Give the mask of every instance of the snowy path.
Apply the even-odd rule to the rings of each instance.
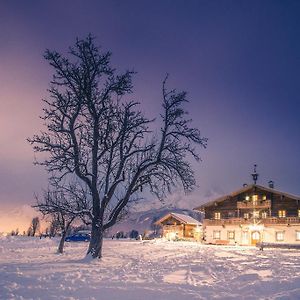
[[[67,244],[65,255],[55,255],[57,240],[27,238],[22,237],[12,238],[0,238],[0,299],[85,299],[116,300],[181,299],[300,299],[300,252],[296,250],[266,250],[262,252],[254,248],[211,246],[205,246],[195,243],[154,241],[143,243],[136,241],[117,241],[107,240],[104,244],[104,258],[100,261],[86,262],[83,258],[88,244],[82,243],[75,243]]]

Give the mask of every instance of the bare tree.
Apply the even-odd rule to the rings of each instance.
[[[30,236],[35,236],[35,235],[40,228],[40,222],[39,217],[34,217],[31,222],[30,226],[27,231],[27,235]]]
[[[45,216],[51,216],[52,220],[51,225],[52,231],[59,229],[61,232],[61,237],[58,248],[57,253],[63,253],[65,239],[69,229],[72,223],[77,219],[85,220],[85,218],[91,219],[90,213],[89,202],[86,196],[86,192],[74,184],[67,184],[61,188],[57,183],[52,189],[45,191],[42,199],[37,198],[37,204],[32,206],[41,212]]]
[[[45,58],[54,69],[54,74],[49,91],[50,97],[45,103],[43,119],[47,130],[29,140],[36,152],[44,152],[49,155],[47,159],[35,163],[45,166],[48,172],[55,172],[61,175],[55,179],[61,181],[71,174],[75,174],[87,188],[91,196],[92,206],[92,235],[87,254],[91,254],[93,258],[101,258],[102,248],[103,232],[115,224],[125,207],[138,198],[144,187],[161,198],[175,186],[181,185],[185,191],[191,191],[195,184],[194,173],[188,160],[188,156],[200,160],[192,144],[206,147],[207,140],[201,137],[199,130],[191,127],[183,106],[187,101],[185,92],[169,91],[166,87],[166,79],[163,83],[162,95],[163,111],[161,115],[162,125],[160,132],[156,134],[149,128],[153,121],[145,117],[138,109],[138,103],[122,101],[124,97],[132,92],[132,72],[128,71],[123,74],[117,75],[110,62],[111,52],[101,52],[99,47],[95,46],[93,37],[89,36],[85,39],[76,41],[75,46],[70,48],[69,56],[65,57],[54,51],[46,51]]]

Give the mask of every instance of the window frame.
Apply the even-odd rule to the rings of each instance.
[[[285,218],[286,216],[286,210],[278,210],[278,217],[281,218]]]
[[[284,239],[285,231],[276,231],[275,234],[275,238],[277,242],[281,242],[285,240]],[[278,236],[280,234],[282,234],[282,239],[279,239]]]
[[[219,212],[214,212],[214,219],[216,220],[220,220],[221,218],[221,212],[217,211]]]
[[[233,230],[228,230],[227,233],[227,239],[230,240],[235,240],[235,231]],[[232,233],[232,237],[231,235]]]
[[[219,230],[214,230],[213,233],[213,239],[216,240],[221,240],[221,231]],[[217,236],[218,234],[218,238]]]
[[[267,218],[268,217],[268,213],[265,211],[264,210],[261,214],[261,218]]]

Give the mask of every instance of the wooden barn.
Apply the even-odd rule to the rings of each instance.
[[[162,226],[163,232],[163,237],[169,240],[187,239],[201,241],[202,239],[202,223],[195,219],[187,215],[176,213],[169,213],[154,223],[157,225]]]

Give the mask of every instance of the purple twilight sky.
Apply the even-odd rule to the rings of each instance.
[[[32,214],[27,206],[34,203],[33,194],[39,192],[46,183],[46,173],[42,168],[33,166],[34,154],[26,139],[41,130],[41,123],[38,117],[42,109],[41,99],[46,97],[52,71],[42,57],[44,50],[48,48],[64,52],[79,37],[92,33],[104,50],[111,50],[113,54],[112,62],[120,71],[133,68],[138,72],[134,79],[135,89],[133,98],[141,102],[142,109],[151,117],[159,115],[161,102],[161,83],[166,73],[170,74],[169,87],[186,90],[190,101],[188,108],[194,123],[209,140],[208,149],[200,152],[203,162],[194,165],[199,186],[193,194],[181,199],[180,205],[189,208],[217,195],[230,192],[249,182],[253,164],[257,162],[260,175],[258,183],[265,184],[272,178],[277,188],[300,196],[300,1],[179,1],[173,0],[151,1],[33,1],[0,1],[0,203],[0,232],[20,226],[22,217]],[[182,196],[174,195],[170,197],[176,201]]]

